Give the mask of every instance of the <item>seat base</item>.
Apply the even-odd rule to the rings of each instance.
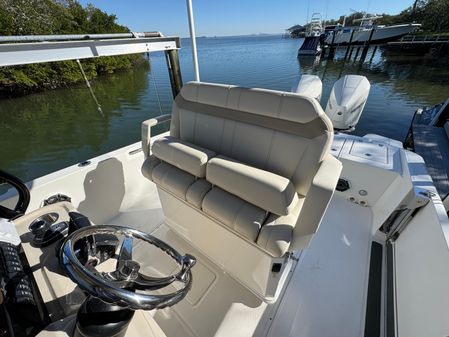
[[[164,213],[166,224],[234,278],[244,285],[258,297],[266,302],[271,302],[276,300],[291,268],[292,262],[287,255],[283,257],[274,257],[260,247],[244,238],[238,233],[231,230],[225,225],[218,222],[200,210],[196,209],[180,198],[158,186],[158,192]]]

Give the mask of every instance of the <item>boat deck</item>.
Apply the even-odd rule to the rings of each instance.
[[[334,196],[328,209],[318,232],[307,249],[302,256],[281,302],[279,309],[268,336],[272,337],[279,336],[341,336],[352,337],[364,335],[369,270],[372,235],[372,214],[370,208],[364,207],[348,202],[343,198]]]
[[[413,124],[413,137],[415,152],[421,156],[422,156],[425,161],[429,175],[430,175],[439,194],[442,199],[449,194],[449,139],[443,127],[438,127],[419,124]]]
[[[199,264],[194,273],[195,284],[192,290],[194,298],[176,306],[156,313],[154,317],[168,336],[266,336],[295,336],[299,335],[310,336],[334,336],[337,330],[341,336],[360,336],[364,333],[371,246],[372,213],[370,208],[357,205],[349,202],[340,196],[334,196],[324,218],[319,231],[308,248],[301,254],[297,265],[291,275],[291,279],[280,300],[273,304],[265,304],[231,277],[222,271],[200,252],[170,231],[164,222],[155,186],[154,193],[149,194],[146,202],[140,202],[111,218],[107,223],[130,226],[145,231],[162,238],[183,253],[188,252],[198,257]],[[246,323],[241,325],[235,326],[236,319]],[[322,324],[322,317],[326,317],[328,324]],[[215,307],[213,316],[211,316],[210,307]],[[196,288],[209,289],[201,295],[202,291]],[[223,301],[223,296],[227,297],[230,301]]]

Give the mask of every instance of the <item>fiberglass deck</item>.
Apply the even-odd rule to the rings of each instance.
[[[180,304],[171,311],[162,311],[156,319],[169,336],[225,336],[232,332],[232,336],[264,336],[271,322],[268,336],[322,336],[335,336],[336,330],[340,336],[352,337],[363,335],[365,322],[366,302],[371,243],[372,239],[371,230],[372,213],[369,208],[353,204],[338,196],[334,196],[319,230],[308,249],[304,251],[283,296],[278,303],[267,305],[260,302],[248,290],[222,271],[193,247],[172,236],[170,243],[183,252],[188,252],[198,257],[200,264],[198,269],[194,270],[194,276],[199,288],[203,288],[212,275],[215,280],[210,282],[208,290],[204,292],[204,298],[196,296],[195,304]],[[108,223],[128,225],[149,232],[166,230],[157,198],[152,195],[149,199],[145,210],[144,203],[140,203],[112,218]],[[234,322],[237,316],[242,322],[241,328],[248,327],[247,321],[252,321],[251,329],[241,329],[234,325],[229,327],[228,322]],[[211,307],[220,307],[219,315],[211,314]],[[206,319],[214,323],[206,329],[202,324]],[[173,322],[168,325],[167,316],[172,317]],[[227,297],[232,302],[222,301]],[[138,219],[146,219],[139,223]],[[224,307],[218,303],[225,303]]]

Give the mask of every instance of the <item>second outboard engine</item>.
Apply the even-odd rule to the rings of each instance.
[[[315,75],[302,75],[299,82],[292,87],[292,92],[313,98],[314,98],[318,101],[320,101],[322,93],[322,83],[319,77]]]
[[[353,131],[360,118],[362,112],[367,101],[370,89],[370,84],[366,77],[357,75],[346,75],[338,80],[333,86],[325,111],[326,113],[332,121],[334,129],[344,131]]]

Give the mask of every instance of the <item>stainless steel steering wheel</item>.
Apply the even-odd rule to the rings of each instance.
[[[110,225],[97,225],[82,228],[69,235],[63,244],[61,251],[61,259],[64,269],[71,280],[78,284],[80,288],[91,295],[109,303],[132,309],[152,310],[174,305],[183,299],[191,288],[192,282],[191,268],[196,264],[196,258],[188,254],[183,256],[170,246],[162,241],[150,235],[137,230],[125,227]],[[145,276],[139,272],[140,264],[132,259],[133,239],[138,239],[155,246],[173,258],[180,267],[179,272],[170,276],[159,278]],[[124,236],[117,257],[116,270],[111,272],[98,272],[91,263],[100,254],[97,248],[98,243],[95,238],[103,235]],[[136,293],[135,290],[155,290],[164,288],[177,281],[182,284],[180,289],[168,294],[150,294]],[[88,256],[86,263],[82,263],[76,251],[80,245],[85,248]]]

